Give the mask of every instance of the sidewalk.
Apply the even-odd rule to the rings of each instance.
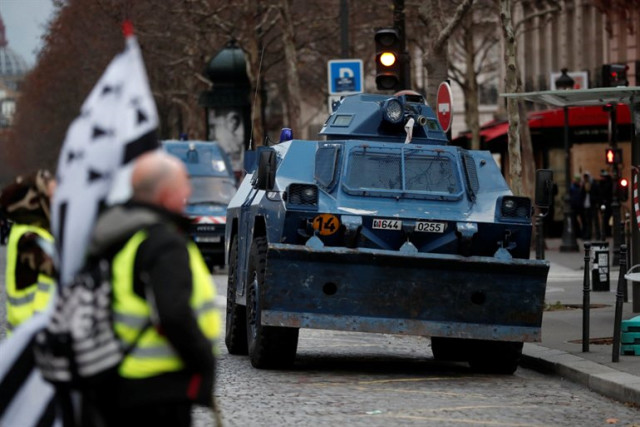
[[[546,239],[545,259],[551,263],[545,300],[546,303],[559,309],[545,311],[543,316],[542,335],[542,343],[526,343],[523,351],[522,366],[556,374],[585,386],[594,391],[620,401],[640,405],[640,356],[620,354],[618,363],[612,362],[616,294],[619,272],[618,266],[610,265],[610,280],[609,291],[590,291],[589,335],[590,339],[589,352],[583,352],[582,340],[583,330],[583,305],[584,246],[582,241],[578,240],[579,252],[559,252],[560,239]],[[640,314],[632,312],[632,283],[627,281],[629,301],[623,304],[622,320],[630,319]],[[612,245],[610,241],[610,264],[612,261]],[[530,257],[535,258],[535,253]]]

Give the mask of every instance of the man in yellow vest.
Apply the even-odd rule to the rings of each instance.
[[[50,254],[53,249],[53,238],[49,231],[50,227],[50,201],[55,183],[48,170],[40,170],[32,174],[18,177],[10,184],[3,188],[0,194],[0,214],[13,222],[7,244],[7,259],[5,275],[7,325],[9,334],[22,323],[29,319],[35,312],[42,311],[46,308],[54,291],[54,268]]]
[[[182,214],[191,190],[185,166],[176,158],[158,151],[143,155],[137,160],[132,173],[133,199],[123,205],[112,207],[101,215],[94,229],[88,251],[88,257],[106,256],[112,259],[113,310],[115,331],[125,348],[134,346],[119,367],[118,378],[106,386],[101,386],[86,395],[107,426],[190,426],[192,404],[212,407],[214,375],[214,346],[221,329],[219,313],[214,308],[215,289],[209,272],[197,248],[185,235],[189,221]]]

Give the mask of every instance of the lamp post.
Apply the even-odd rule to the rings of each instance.
[[[570,200],[570,188],[571,184],[570,173],[570,153],[569,130],[569,111],[567,106],[564,106],[564,140],[565,162],[565,194],[563,199],[564,203],[563,210],[563,223],[562,242],[560,248],[560,252],[578,252],[578,247],[575,234],[575,229],[572,220],[572,210]],[[555,82],[557,90],[569,90],[573,89],[574,81],[567,73],[567,69],[563,67],[561,76]]]

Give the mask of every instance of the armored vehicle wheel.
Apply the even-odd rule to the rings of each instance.
[[[230,354],[239,355],[245,355],[248,353],[246,320],[246,308],[236,303],[235,301],[237,285],[237,278],[238,246],[237,235],[232,240],[230,247],[230,253],[228,271],[227,294],[226,317],[225,344]]]
[[[254,239],[251,248],[248,273],[247,300],[246,319],[248,343],[248,351],[252,366],[256,368],[280,368],[287,367],[293,364],[297,348],[299,330],[295,328],[264,326],[260,325],[261,311],[260,290],[263,285],[266,267],[267,237],[259,237]]]
[[[468,341],[463,339],[442,337],[431,337],[431,346],[433,355],[435,360],[444,361],[467,361],[470,349],[470,345]]]
[[[469,363],[473,370],[479,372],[486,373],[511,375],[516,371],[522,352],[523,346],[523,342],[511,342],[489,341],[477,340],[474,344],[474,348],[470,354]]]

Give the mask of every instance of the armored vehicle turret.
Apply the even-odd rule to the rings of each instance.
[[[229,266],[225,343],[231,354],[248,354],[254,368],[284,367],[294,362],[299,328],[420,335],[431,337],[433,355],[436,359],[468,360],[472,367],[482,371],[514,373],[525,341],[539,341],[548,266],[544,260],[529,260],[533,210],[530,198],[513,196],[490,153],[451,147],[434,114],[421,96],[409,94],[394,96],[360,94],[343,98],[320,130],[324,140],[289,140],[256,150],[256,166],[245,178],[227,209],[226,248]]]

